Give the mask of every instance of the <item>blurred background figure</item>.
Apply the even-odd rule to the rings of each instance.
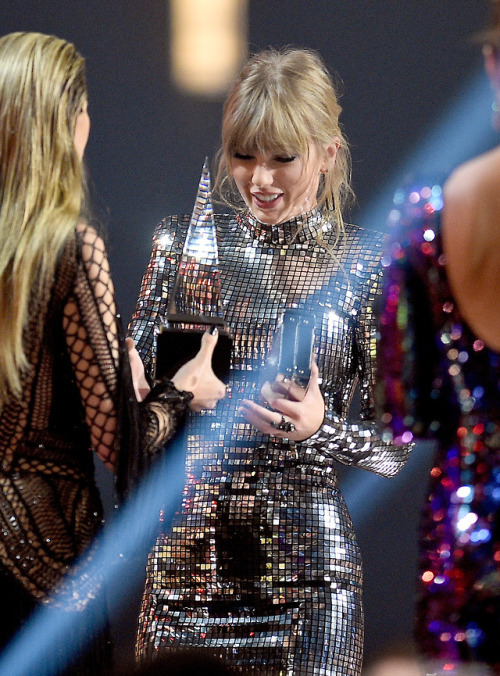
[[[363,669],[362,676],[493,676],[493,671],[486,665],[478,663],[470,664],[465,664],[453,662],[443,663],[428,662],[409,655],[395,653],[389,654],[377,660],[372,660],[369,666]]]
[[[85,62],[71,43],[41,33],[13,33],[0,38],[0,314],[3,328],[0,337],[0,517],[3,531],[0,540],[0,591],[2,599],[0,618],[0,643],[2,648],[41,603],[79,613],[83,639],[68,673],[106,672],[110,665],[110,646],[105,617],[106,613],[102,598],[96,599],[99,581],[79,577],[79,570],[70,567],[77,558],[82,565],[92,557],[92,541],[102,522],[101,500],[94,480],[93,450],[116,476],[119,493],[126,494],[129,468],[148,466],[148,461],[172,435],[188,407],[212,406],[225,390],[211,370],[211,355],[217,338],[207,335],[199,355],[176,374],[173,381],[160,382],[150,392],[132,342],[127,347],[117,314],[104,241],[84,217],[83,155],[89,135]],[[70,660],[62,645],[47,659],[56,674]],[[134,384],[140,391],[140,403],[134,393]],[[128,356],[133,362],[134,382]]]
[[[418,437],[437,438],[438,446],[420,526],[420,550],[415,635],[420,653],[442,661],[481,661],[489,665],[494,673],[500,673],[500,230],[500,146],[457,168],[446,182],[443,190],[432,182],[415,184],[397,193],[391,218],[391,240],[386,259],[387,271],[380,328],[380,378],[377,390],[380,416],[392,441],[402,443]],[[496,97],[496,111],[500,89],[500,2],[491,3],[491,26],[481,34],[486,68]]]

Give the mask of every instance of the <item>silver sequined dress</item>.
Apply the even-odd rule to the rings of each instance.
[[[348,224],[344,237],[335,243],[335,228],[321,222],[321,213],[314,212],[278,226],[265,226],[249,216],[216,215],[224,316],[235,341],[228,393],[213,412],[192,416],[188,422],[186,476],[182,502],[171,529],[163,531],[149,557],[137,647],[138,659],[147,659],[166,648],[198,646],[224,658],[234,671],[254,670],[260,674],[328,674],[356,676],[361,670],[363,638],[362,567],[351,519],[337,484],[335,461],[358,466],[388,477],[397,473],[403,465],[410,449],[383,444],[371,423],[375,344],[373,306],[380,282],[381,235]],[[298,308],[314,312],[316,318],[317,358],[326,405],[325,421],[318,432],[302,443],[292,443],[260,434],[237,413],[241,398],[257,398],[262,384],[262,372],[278,322],[285,308]],[[190,216],[168,217],[155,230],[153,251],[130,329],[148,369],[154,362],[154,327],[164,321],[168,296],[173,283]],[[357,382],[361,393],[361,414],[355,424],[346,420]]]

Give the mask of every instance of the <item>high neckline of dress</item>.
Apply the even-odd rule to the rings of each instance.
[[[318,209],[316,209],[279,224],[265,224],[260,221],[248,210],[237,216],[237,220],[240,225],[249,232],[253,239],[263,244],[276,245],[288,245],[298,243],[304,243],[316,237],[322,228],[322,212]]]

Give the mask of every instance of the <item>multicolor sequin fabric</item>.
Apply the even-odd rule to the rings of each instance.
[[[381,276],[381,235],[349,225],[337,242],[335,228],[323,221],[320,213],[314,212],[277,226],[264,226],[247,214],[239,216],[215,215],[218,237],[224,319],[235,340],[228,393],[215,410],[191,415],[187,423],[186,476],[182,502],[171,528],[165,528],[150,555],[139,627],[137,651],[139,659],[152,659],[162,650],[194,646],[221,657],[234,671],[253,671],[260,674],[330,674],[354,676],[360,673],[363,647],[362,568],[351,520],[337,484],[335,461],[355,465],[389,476],[399,472],[409,450],[383,443],[372,425],[375,351],[375,323],[373,307]],[[326,405],[325,422],[317,433],[300,444],[260,434],[237,413],[240,399],[257,399],[264,379],[262,374],[280,318],[286,308],[299,308],[316,316],[316,351]],[[168,217],[156,228],[151,259],[145,275],[130,331],[150,371],[154,368],[155,330],[164,320],[190,216]],[[357,382],[361,392],[361,413],[358,421],[349,423],[347,416]]]
[[[440,186],[431,183],[396,193],[391,219],[391,242],[385,259],[386,273],[381,319],[380,372],[377,388],[377,399],[388,439],[404,443],[415,437],[437,438],[438,446],[421,521],[416,637],[422,653],[445,660],[482,661],[500,670],[500,356],[486,348],[461,317],[448,284],[440,234],[440,217],[443,204]]]

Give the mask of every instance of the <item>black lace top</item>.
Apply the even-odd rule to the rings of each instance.
[[[1,523],[0,560],[35,598],[45,599],[77,556],[86,550],[101,522],[101,503],[94,480],[93,449],[110,469],[117,471],[118,492],[124,495],[131,474],[140,471],[151,454],[165,443],[177,425],[177,419],[185,410],[191,395],[177,392],[170,381],[157,387],[142,404],[137,404],[133,390],[129,364],[119,319],[116,313],[113,288],[103,239],[90,226],[80,225],[64,249],[53,279],[36,281],[44,287],[38,301],[33,302],[25,338],[29,367],[22,379],[22,398],[8,400],[0,414],[0,519]],[[139,437],[143,448],[142,457],[138,452]],[[163,402],[166,392],[170,403]]]

